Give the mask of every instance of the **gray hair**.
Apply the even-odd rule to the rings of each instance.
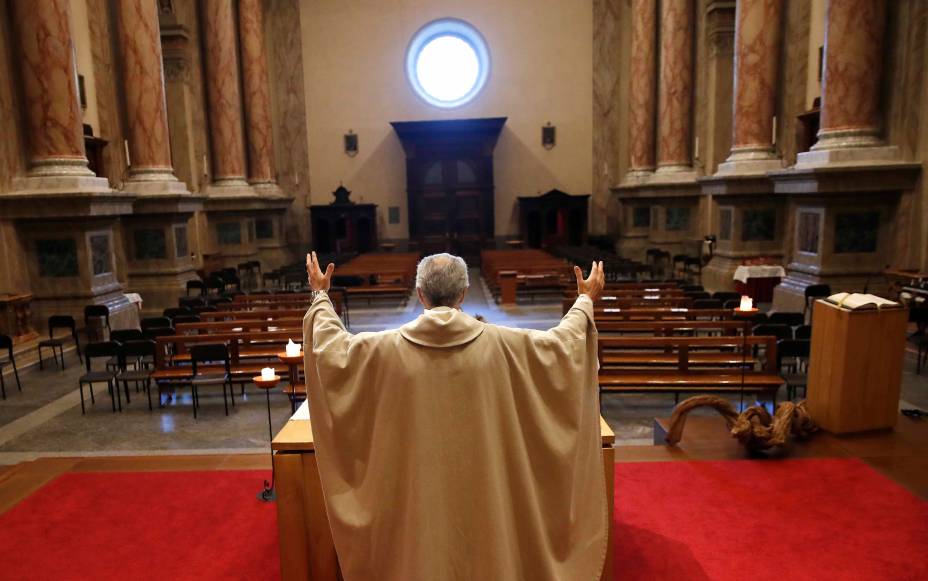
[[[417,264],[416,284],[432,307],[445,306],[454,307],[462,294],[469,286],[469,279],[467,265],[462,258],[445,253],[441,253],[425,257]]]

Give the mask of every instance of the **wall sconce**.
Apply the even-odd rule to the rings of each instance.
[[[556,144],[556,127],[551,125],[550,120],[546,125],[542,127],[542,145],[545,149],[549,150],[553,148]]]
[[[354,133],[350,128],[348,133],[344,135],[344,150],[346,155],[353,157],[357,155],[359,150],[358,145],[358,135]]]

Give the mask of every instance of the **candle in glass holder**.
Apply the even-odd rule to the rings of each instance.
[[[286,348],[286,353],[287,357],[295,357],[300,355],[301,349],[300,345],[294,343],[292,339],[289,339]]]
[[[752,298],[744,294],[741,298],[739,310],[744,311],[749,311],[753,309],[753,303]]]
[[[261,373],[261,379],[269,381],[274,379],[275,375],[275,371],[274,368],[266,367],[267,368],[262,368]]]

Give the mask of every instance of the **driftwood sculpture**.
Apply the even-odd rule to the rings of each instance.
[[[689,398],[677,405],[673,412],[666,441],[673,446],[681,440],[688,413],[694,409],[701,407],[711,407],[722,415],[732,435],[750,451],[762,451],[786,444],[791,435],[802,439],[817,430],[805,407],[805,400],[799,403],[785,402],[779,404],[773,416],[762,406],[751,406],[739,415],[727,400],[718,396],[704,395]]]

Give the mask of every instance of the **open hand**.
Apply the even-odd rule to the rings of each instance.
[[[594,261],[588,278],[584,280],[582,272],[579,266],[574,266],[574,272],[577,280],[578,294],[587,294],[594,302],[600,295],[605,285],[605,277],[603,267],[603,263]]]
[[[334,272],[335,267],[333,263],[329,263],[324,273],[322,272],[315,252],[314,251],[307,255],[307,269],[309,276],[309,282],[310,288],[314,291],[328,291],[331,285],[331,278]]]

